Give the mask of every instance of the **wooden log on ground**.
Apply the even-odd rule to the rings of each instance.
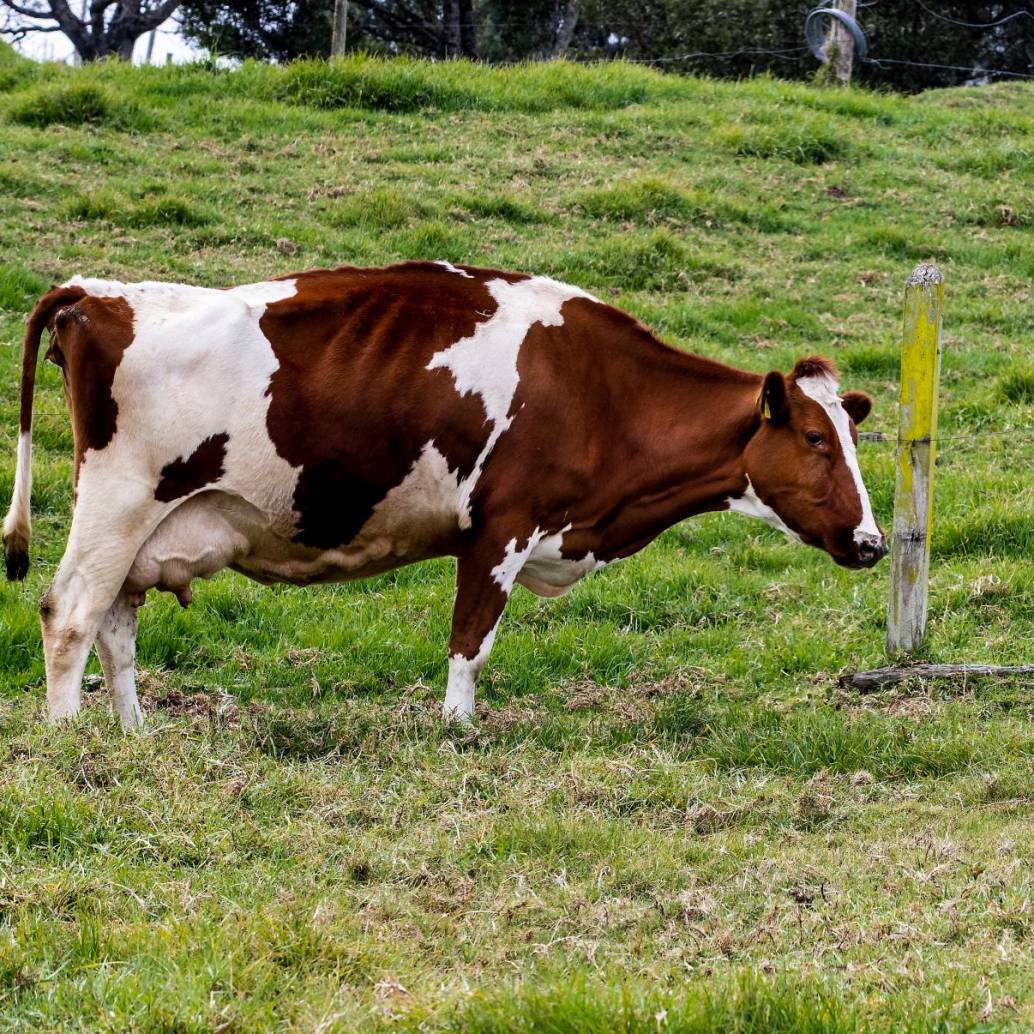
[[[1007,666],[980,664],[939,664],[923,663],[910,665],[892,666],[841,675],[837,681],[840,686],[853,688],[863,692],[875,691],[886,685],[892,685],[911,679],[916,679],[928,681],[938,679],[963,678],[972,676],[1006,678],[1028,675],[1034,676],[1034,664]]]

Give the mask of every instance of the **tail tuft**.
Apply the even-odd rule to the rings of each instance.
[[[14,532],[4,537],[3,548],[7,581],[21,581],[26,577],[29,567],[28,539],[20,533]]]

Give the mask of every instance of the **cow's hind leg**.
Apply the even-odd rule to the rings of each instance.
[[[513,587],[515,577],[521,566],[522,557],[514,551],[515,541],[503,548],[480,542],[459,557],[457,568],[457,592],[450,639],[448,681],[443,711],[445,720],[468,723],[473,715],[476,682],[491,650],[499,621]]]
[[[135,664],[137,621],[136,607],[123,589],[102,620],[97,632],[96,647],[102,667],[106,684],[112,699],[112,706],[124,729],[128,731],[141,729],[143,722],[143,714],[138,702],[135,680]]]
[[[46,667],[48,716],[52,722],[74,717],[80,710],[82,676],[90,649],[98,635],[102,622],[115,602],[139,548],[167,510],[167,506],[143,498],[134,506],[87,497],[80,483],[80,495],[74,514],[67,548],[51,585],[41,602],[40,609]]]

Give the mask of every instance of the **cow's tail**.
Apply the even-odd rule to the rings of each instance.
[[[30,508],[32,477],[31,463],[32,447],[32,423],[33,401],[36,367],[43,330],[47,327],[57,310],[82,298],[86,292],[80,287],[56,287],[40,298],[29,317],[24,339],[20,388],[20,413],[16,471],[11,505],[3,524],[3,549],[7,580],[22,580],[29,568],[29,546],[31,527],[31,512]]]

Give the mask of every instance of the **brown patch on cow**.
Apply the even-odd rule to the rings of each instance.
[[[402,482],[430,441],[446,459],[450,469],[461,478],[470,474],[490,430],[479,395],[459,395],[449,369],[426,370],[432,356],[471,334],[494,314],[498,306],[485,286],[492,278],[523,279],[518,275],[471,269],[467,278],[434,263],[412,262],[380,269],[341,268],[296,274],[297,294],[268,306],[259,323],[280,364],[270,381],[267,427],[279,455],[301,469],[294,498],[297,543],[329,549],[352,541],[387,492]]]
[[[210,436],[201,442],[187,458],[180,457],[164,466],[154,495],[157,501],[168,502],[184,497],[218,481],[223,476],[226,448],[229,438],[227,432]]]
[[[524,514],[527,531],[538,527],[551,532],[572,525],[563,538],[562,556],[579,560],[589,552],[606,561],[634,553],[683,516],[724,507],[726,498],[741,489],[740,461],[743,448],[758,425],[754,404],[761,377],[678,351],[660,342],[641,322],[611,306],[583,297],[564,302],[561,326],[532,325],[518,357],[519,384],[510,408],[513,423],[497,444],[471,503],[474,514]],[[528,475],[545,469],[549,476]]]
[[[74,438],[74,466],[76,482],[83,456],[89,449],[100,450],[109,444],[116,431],[118,406],[111,393],[115,372],[134,337],[132,309],[124,297],[97,297],[86,295],[79,300],[58,310],[49,324],[51,339],[48,357],[62,369],[66,381]]]

